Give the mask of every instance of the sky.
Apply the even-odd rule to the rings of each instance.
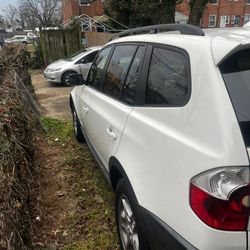
[[[9,4],[17,5],[15,4],[17,4],[19,0],[0,0],[0,14],[3,15],[2,9]]]

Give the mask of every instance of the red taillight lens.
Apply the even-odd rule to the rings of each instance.
[[[237,168],[233,170],[224,168],[223,170],[215,170],[202,174],[192,179],[190,187],[190,206],[197,216],[205,223],[209,226],[219,230],[238,231],[242,231],[247,230],[250,212],[249,204],[250,196],[250,186],[246,182],[247,177],[249,170]]]

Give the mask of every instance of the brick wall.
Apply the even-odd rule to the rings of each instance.
[[[73,16],[78,16],[79,14],[79,9],[78,4],[79,4],[78,0],[63,0],[63,20],[66,21],[72,17]]]
[[[104,15],[104,5],[103,1],[99,0],[98,0],[94,2],[88,6],[82,6],[80,7],[81,11],[81,14],[85,14],[92,17],[95,16],[100,16]]]
[[[77,16],[83,14],[85,14],[91,16],[91,17],[95,16],[99,16],[104,15],[104,4],[102,0],[98,0],[88,5],[90,6],[80,6],[79,1],[80,0],[63,0],[63,20],[65,21],[72,17],[73,16]]]
[[[201,26],[204,28],[215,27],[226,27],[243,26],[245,22],[245,18],[250,20],[250,5],[245,2],[250,0],[220,0],[214,4],[208,4],[205,9],[203,15],[201,22]],[[176,10],[188,16],[189,14],[189,9],[188,0],[184,0],[182,3],[176,6]],[[209,21],[210,18],[210,23]]]

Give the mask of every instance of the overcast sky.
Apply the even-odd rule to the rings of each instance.
[[[15,4],[17,4],[19,0],[0,0],[0,14],[2,14],[3,16],[2,9],[9,4],[17,5]]]

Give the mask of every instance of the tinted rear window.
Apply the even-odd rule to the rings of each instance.
[[[227,88],[239,122],[242,133],[243,138],[247,147],[250,147],[250,49],[246,49],[236,53],[230,57],[220,65],[220,70],[224,79]]]
[[[187,58],[184,53],[180,53],[174,50],[162,48],[155,47],[152,54],[149,71],[147,87],[146,92],[146,104],[162,105],[175,106],[181,106],[185,104],[189,96],[189,89],[190,85],[188,71],[188,65]]]
[[[229,93],[239,122],[250,122],[250,49],[249,49],[238,52],[230,57],[220,65],[220,69],[222,74]]]

